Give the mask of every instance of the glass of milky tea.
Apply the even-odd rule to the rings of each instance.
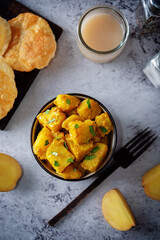
[[[98,5],[89,9],[82,15],[78,24],[77,33],[77,43],[82,54],[89,59],[93,61],[100,62],[107,62],[111,61],[119,55],[122,51],[127,41],[129,34],[129,27],[128,22],[126,18],[119,10],[112,6],[108,5]]]

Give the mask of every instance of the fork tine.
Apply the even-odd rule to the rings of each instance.
[[[138,144],[145,138],[146,138],[147,135],[148,137],[151,132],[151,130],[147,131],[146,129],[146,131],[142,132],[144,133],[138,134],[137,140],[136,138],[132,143],[128,145],[127,149],[130,150]]]
[[[135,159],[139,157],[152,143],[157,139],[157,136],[155,137],[151,140],[145,145],[144,146],[144,147],[139,150],[134,156]]]
[[[138,143],[138,139],[136,144],[133,148],[132,146],[132,149],[130,149],[131,154],[133,154],[137,152],[137,151],[147,143],[148,143],[148,141],[152,139],[155,135],[153,133],[152,135],[148,135],[143,138],[140,138],[140,140]]]
[[[128,147],[129,145],[135,141],[145,132],[150,128],[148,126],[147,128],[140,132],[139,133],[138,135],[137,135],[127,143],[124,147]]]

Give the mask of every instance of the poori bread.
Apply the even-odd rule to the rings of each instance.
[[[9,43],[11,39],[11,31],[9,23],[4,19],[5,18],[0,17],[0,55],[3,55],[8,47]]]
[[[14,70],[23,71],[27,72],[33,70],[34,68],[41,69],[47,66],[52,58],[55,56],[56,44],[55,37],[47,21],[38,16],[31,13],[23,13],[12,19],[9,22],[11,30],[12,36],[9,46],[4,56],[6,60]]]
[[[11,67],[6,63],[4,58],[1,55],[0,57],[0,119],[4,118],[13,106],[15,100],[17,96],[17,90],[14,78],[15,78],[14,73]]]

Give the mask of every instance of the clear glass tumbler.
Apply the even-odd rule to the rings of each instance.
[[[124,14],[114,7],[109,5],[98,5],[91,8],[89,9],[82,15],[78,24],[77,33],[77,43],[82,54],[89,59],[93,61],[100,62],[107,62],[111,61],[119,55],[122,51],[127,41],[129,34],[129,26],[126,17],[123,15]],[[98,51],[94,49],[87,45],[83,38],[82,34],[82,30],[83,24],[84,24],[86,19],[92,15],[99,13],[105,14],[104,13],[110,14],[114,17],[116,18],[116,19],[119,23],[122,29],[123,34],[123,38],[122,40],[117,47],[108,51]]]

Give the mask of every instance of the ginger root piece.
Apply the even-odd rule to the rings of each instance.
[[[122,194],[118,189],[112,189],[105,194],[102,200],[102,212],[104,217],[109,224],[114,228],[120,231],[126,231],[130,229],[132,227],[136,225],[135,220],[135,219],[128,204]]]
[[[21,167],[17,161],[18,160],[16,160],[8,155],[1,153],[0,154],[0,192],[5,192],[13,190],[16,186],[16,185],[22,174],[22,170]]]
[[[148,171],[146,172],[142,178],[142,184],[145,192],[147,196],[154,200],[156,200],[160,201],[160,164],[158,164],[158,165],[152,168]]]

